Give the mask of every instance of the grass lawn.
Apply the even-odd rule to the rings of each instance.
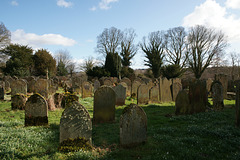
[[[61,153],[57,150],[59,143],[59,128],[60,118],[63,110],[49,111],[49,126],[45,127],[24,127],[24,111],[11,111],[11,102],[0,102],[0,159],[87,159],[146,159],[195,159],[199,160],[204,159],[240,159],[240,129],[235,127],[235,114],[234,105],[235,101],[231,101],[225,100],[225,107],[223,111],[211,111],[194,115],[180,116],[174,116],[175,108],[174,103],[156,104],[151,104],[142,106],[148,117],[148,140],[146,144],[130,149],[124,149],[119,146],[119,119],[124,107],[116,107],[116,123],[93,125],[93,144],[95,149],[92,151],[81,151],[70,153]],[[80,99],[80,103],[86,107],[91,117],[93,114],[93,98],[87,98],[85,99]],[[126,104],[136,103],[136,100],[131,100],[127,99]]]

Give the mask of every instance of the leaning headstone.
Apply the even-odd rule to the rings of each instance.
[[[149,91],[149,102],[152,103],[159,103],[159,90],[157,86],[153,86]]]
[[[135,104],[131,104],[131,105],[125,108],[124,107],[123,113],[120,118],[120,145],[124,147],[132,147],[138,145],[147,141],[147,118],[146,114],[143,109]]]
[[[205,112],[207,106],[208,100],[206,85],[206,81],[197,80],[197,81],[191,84],[190,83],[189,90],[189,98],[191,106],[193,110],[193,113]]]
[[[11,104],[12,110],[19,109],[20,110],[24,110],[25,108],[25,106],[27,99],[26,95],[22,94],[17,94],[11,97]]]
[[[223,87],[221,83],[222,82],[216,81],[214,82],[213,83],[213,84],[211,88],[212,92],[213,108],[215,110],[220,110],[224,108],[223,97]]]
[[[122,85],[120,84],[114,87],[113,88],[116,94],[116,105],[119,106],[125,105],[126,93],[126,88]]]
[[[35,94],[28,98],[28,99],[25,106],[25,126],[35,126],[48,125],[48,108],[47,103],[44,97],[39,94]]]
[[[185,92],[187,91],[181,90],[182,91],[178,92],[178,94],[176,98],[175,105],[176,109],[175,114],[177,115],[181,115],[192,114],[193,110],[192,109],[189,101],[189,97],[187,93]]]
[[[149,100],[149,90],[148,85],[144,84],[141,84],[138,89],[137,96],[137,104],[148,104]]]
[[[27,93],[27,83],[25,81],[21,80],[16,80],[12,82],[11,85],[11,95],[13,96],[17,94],[22,94],[26,95]]]
[[[109,122],[114,122],[115,120],[115,110],[116,96],[115,91],[110,87],[106,86],[102,86],[95,91],[94,96],[94,102],[93,119],[93,123],[95,124]]]
[[[92,85],[88,82],[83,82],[82,87],[82,98],[92,97],[92,89],[93,91]]]
[[[160,93],[160,101],[163,102],[170,102],[172,101],[171,88],[171,80],[169,80],[166,78],[160,78],[159,83],[160,89],[159,87]]]
[[[81,138],[86,139],[91,145],[92,143],[92,124],[90,116],[86,108],[83,106],[78,102],[73,102],[71,106],[65,109],[62,114],[60,121],[60,143],[69,139],[74,139]]]
[[[37,93],[38,93],[44,97],[44,98],[48,98],[48,80],[46,79],[38,79],[35,84],[34,88],[34,92]]]

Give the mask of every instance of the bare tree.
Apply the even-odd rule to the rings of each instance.
[[[182,68],[186,65],[188,54],[187,49],[187,45],[186,40],[187,34],[184,28],[185,27],[177,27],[168,30],[165,35],[165,39],[166,61],[173,65],[179,65],[181,69]]]
[[[140,45],[140,46],[142,50],[145,54],[145,56],[147,59],[148,60],[144,60],[146,66],[149,66],[152,71],[155,78],[158,78],[160,75],[160,70],[162,66],[163,62],[164,54],[164,33],[159,31],[155,32],[151,32],[148,37],[148,42],[146,42],[146,37],[143,38],[143,42]]]
[[[89,58],[88,56],[87,60],[86,58],[82,64],[81,63],[79,67],[80,69],[81,70],[85,72],[89,71],[91,69],[97,64],[94,60],[93,57],[90,56]]]
[[[76,70],[76,63],[72,61],[71,61],[67,68],[68,72],[70,74],[71,78]]]
[[[112,28],[105,28],[103,32],[97,37],[97,52],[103,54],[105,56],[110,53],[114,54],[119,51],[119,48],[123,38],[123,34],[122,31],[114,27],[110,27]]]
[[[213,29],[207,28],[204,26],[198,25],[196,26],[191,28],[187,38],[189,56],[188,57],[188,63],[190,68],[193,72],[195,76],[197,79],[201,78],[202,73],[203,73],[208,66],[211,65],[213,57],[218,53],[223,52],[226,46],[227,46],[227,42],[225,36],[222,32],[217,32]]]
[[[135,29],[126,29],[124,32],[123,41],[122,39],[121,46],[121,51],[120,53],[122,64],[124,67],[129,67],[131,64],[130,60],[136,55],[138,49],[137,45],[134,44],[134,41],[137,35],[136,34],[134,30]]]
[[[0,26],[0,49],[4,47],[9,44],[10,44],[11,38],[11,33],[5,26],[1,21]]]
[[[55,55],[55,57],[57,64],[61,62],[67,67],[69,65],[70,65],[72,57],[71,56],[68,50],[61,50],[61,49],[57,51]]]

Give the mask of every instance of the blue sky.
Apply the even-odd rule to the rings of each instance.
[[[161,30],[166,30],[174,27],[183,26],[187,28],[199,24],[220,29],[228,36],[229,46],[226,52],[240,52],[240,0],[0,0],[0,22],[3,22],[7,28],[12,32],[12,43],[17,43],[31,46],[35,49],[43,48],[47,49],[54,55],[59,49],[68,50],[71,55],[76,61],[80,62],[91,55],[95,58],[101,58],[101,55],[95,52],[97,37],[106,28],[115,27],[122,30],[129,28],[135,29],[137,36],[136,43],[140,42],[144,36],[151,32]],[[143,53],[139,50],[132,63],[132,68],[145,68],[143,60],[144,60]]]

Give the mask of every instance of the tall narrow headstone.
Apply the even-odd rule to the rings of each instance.
[[[27,93],[27,83],[25,81],[21,80],[14,80],[11,84],[11,95],[13,96],[19,93],[26,95]]]
[[[82,87],[82,98],[92,97],[92,91],[93,89],[91,83],[90,83],[86,81],[87,82],[83,82]]]
[[[150,96],[149,98],[150,100],[149,99],[150,103],[159,103],[159,90],[157,86],[153,86],[149,91],[149,96]]]
[[[38,93],[44,97],[44,98],[48,98],[48,80],[46,79],[38,79],[35,84],[34,87],[34,93]]]
[[[214,82],[213,83],[213,84],[211,88],[212,88],[212,94],[213,106],[214,110],[220,110],[224,108],[223,97],[223,87],[221,83],[222,82],[216,81]]]
[[[166,78],[160,78],[159,83],[160,89],[159,87],[160,93],[160,101],[163,102],[170,102],[172,101],[171,88],[171,80],[169,80]]]
[[[144,84],[141,84],[138,89],[137,96],[137,104],[148,104],[149,100],[149,89],[148,85]]]
[[[116,105],[119,106],[125,105],[126,93],[126,88],[120,84],[114,87],[113,88],[116,94]]]
[[[175,114],[177,115],[181,115],[192,114],[193,112],[193,110],[191,106],[189,101],[189,97],[185,90],[180,90],[182,91],[178,92],[178,94],[176,98],[175,105],[176,109]]]

